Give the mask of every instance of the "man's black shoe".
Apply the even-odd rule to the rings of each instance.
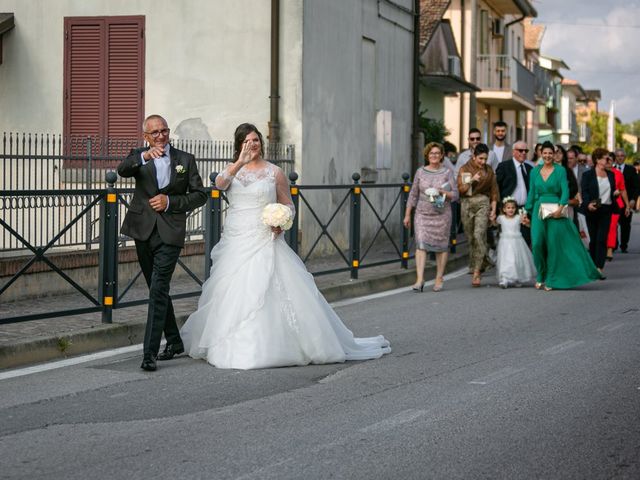
[[[628,253],[627,248],[621,248],[621,253],[625,254]]]
[[[184,347],[182,343],[178,344],[166,345],[164,351],[159,354],[157,358],[159,361],[163,361],[170,360],[175,356],[184,353]]]
[[[142,361],[141,368],[146,371],[155,371],[157,370],[157,366],[155,358],[152,356],[145,356]]]

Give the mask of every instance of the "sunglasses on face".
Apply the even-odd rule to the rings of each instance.
[[[528,153],[529,151],[529,149],[516,149],[514,150],[522,153]]]
[[[472,141],[479,141],[482,139],[479,137],[469,137],[469,140]]]

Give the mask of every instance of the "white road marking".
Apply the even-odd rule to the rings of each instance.
[[[122,354],[136,352],[142,350],[142,344],[107,350],[91,354],[43,364],[4,372],[0,372],[0,380],[4,380],[8,379],[32,374],[79,364],[101,359],[107,358]]]
[[[469,384],[486,385],[494,382],[508,377],[516,374],[524,370],[524,368],[506,367],[483,377],[468,382]]]
[[[64,360],[51,362],[39,365],[4,372],[0,372],[0,380],[8,379],[65,367],[80,364],[111,357],[126,353],[136,352],[142,350],[142,344],[103,351],[98,353],[80,356]],[[405,287],[397,289],[335,302],[331,304],[333,308],[361,303],[367,301],[407,292],[408,287]],[[464,268],[448,274],[443,278],[447,280],[453,279],[465,274],[468,269]],[[435,282],[433,280],[424,284],[431,285]]]
[[[409,409],[375,423],[366,427],[360,429],[359,432],[364,433],[378,433],[392,429],[404,424],[412,422],[421,417],[427,414],[427,410]]]
[[[360,303],[378,298],[382,298],[403,293],[407,293],[410,289],[410,287],[404,287],[395,289],[377,293],[345,300],[337,301],[331,304],[333,308],[341,307]],[[467,273],[467,267],[455,271],[447,274],[443,277],[445,281],[457,278]],[[425,282],[425,287],[432,286],[436,280]]]
[[[599,331],[604,331],[611,332],[616,330],[625,326],[627,324],[624,322],[615,322],[617,323],[613,323],[605,325],[597,329]]]
[[[580,341],[569,340],[569,341],[556,345],[544,350],[539,352],[540,355],[554,355],[565,351],[583,344],[586,342]]]

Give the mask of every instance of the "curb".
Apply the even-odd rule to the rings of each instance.
[[[0,347],[0,370],[13,368],[56,360],[62,360],[72,357],[104,350],[142,344],[145,331],[145,320],[136,321],[114,324],[102,324],[80,331],[58,336],[44,336],[16,342],[12,345]],[[408,270],[365,280],[354,280],[347,283],[320,288],[321,292],[329,303],[399,288],[406,287],[415,281],[415,269]],[[447,272],[463,267],[468,263],[468,256],[466,251],[451,256],[447,264]],[[435,265],[427,265],[425,269],[425,277],[429,278],[435,275]],[[178,325],[182,325],[188,318],[188,314],[178,314],[176,318]]]

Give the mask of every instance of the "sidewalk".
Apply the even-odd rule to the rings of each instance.
[[[94,313],[0,325],[0,370],[41,362],[61,359],[106,349],[142,344],[146,319],[147,304],[113,310],[113,324],[101,324],[101,313]],[[401,269],[399,261],[392,264],[359,270],[359,279],[352,281],[348,272],[316,276],[316,284],[329,302],[356,297],[411,285],[415,280],[415,266],[411,261],[408,269]],[[78,306],[78,295],[61,295],[50,297],[0,304],[0,318],[36,311],[54,311]],[[188,315],[197,308],[198,296],[174,301],[176,316],[180,325],[186,321]],[[466,244],[457,246],[457,253],[450,255],[447,270],[451,271],[463,267],[467,261]],[[171,293],[175,294],[193,290],[194,284],[190,277],[172,281]],[[425,273],[427,281],[435,276],[435,263],[428,261]],[[307,267],[312,271],[326,268],[317,262]],[[140,287],[136,294],[141,298],[146,298],[146,287]]]

